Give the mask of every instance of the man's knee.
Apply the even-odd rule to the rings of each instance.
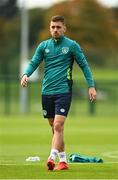
[[[59,132],[63,131],[63,124],[59,122],[54,122],[54,131]]]

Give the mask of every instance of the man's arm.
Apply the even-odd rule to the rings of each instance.
[[[90,68],[84,54],[81,49],[79,45],[79,43],[78,45],[75,41],[72,50],[73,48],[73,54],[74,58],[81,69],[84,75],[88,85],[88,91],[89,97],[91,102],[95,100],[96,100],[96,92],[95,85],[91,69]]]
[[[23,75],[21,79],[21,85],[22,87],[26,87],[29,79],[29,75],[30,77],[31,75],[37,68],[43,59],[43,43],[41,43],[37,48],[34,55],[32,59],[25,70]]]

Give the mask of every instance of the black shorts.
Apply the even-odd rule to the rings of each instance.
[[[61,115],[67,117],[71,102],[72,94],[70,93],[63,93],[65,94],[51,95],[42,95],[42,102],[43,114],[44,118],[54,118],[56,114],[57,115]]]

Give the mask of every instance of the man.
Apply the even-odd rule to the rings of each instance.
[[[47,161],[47,166],[50,171],[54,169],[59,170],[65,170],[69,168],[67,163],[65,150],[64,145],[64,139],[63,135],[64,129],[64,125],[70,106],[71,102],[72,90],[72,68],[74,60],[76,61],[79,66],[82,70],[86,79],[88,86],[88,92],[90,100],[93,101],[96,99],[96,91],[94,85],[94,81],[92,75],[91,70],[81,49],[78,43],[64,36],[66,29],[64,18],[65,17],[58,15],[51,17],[50,27],[50,31],[52,38],[49,39],[40,43],[36,50],[36,51],[23,76],[21,80],[21,86],[26,87],[30,76],[36,69],[38,67],[42,60],[44,60],[45,64],[44,76],[42,88],[42,105],[44,118],[48,118],[49,123],[52,128],[53,135],[51,151]],[[59,162],[55,168],[55,160],[58,155],[59,159]]]

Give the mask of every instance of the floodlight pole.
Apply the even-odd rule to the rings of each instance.
[[[28,61],[28,11],[25,5],[25,0],[22,0],[21,13],[21,54],[20,69],[20,76],[22,76],[25,68]],[[27,113],[28,111],[28,89],[26,88],[21,87],[20,90],[20,112],[23,113]]]

